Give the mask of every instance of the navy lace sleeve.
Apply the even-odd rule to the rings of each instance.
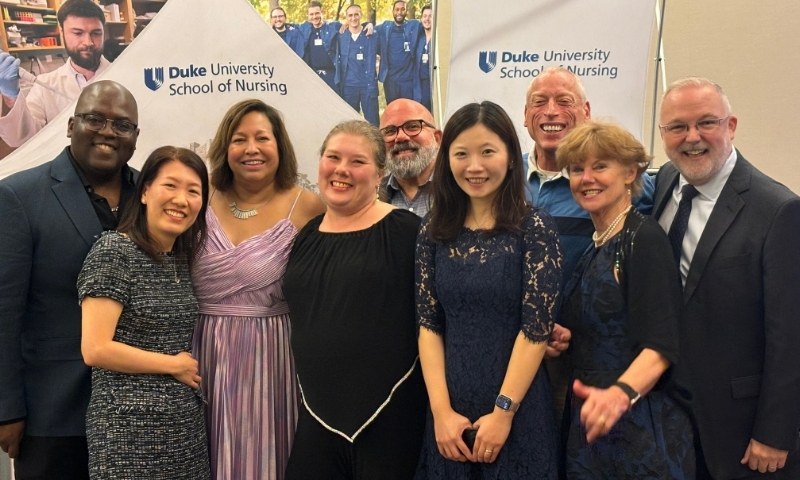
[[[428,236],[427,232],[430,216],[426,215],[419,230],[416,244],[415,267],[415,297],[417,325],[427,329],[439,335],[443,335],[445,330],[444,312],[437,298],[435,282],[435,262],[436,244]]]
[[[541,209],[531,208],[523,225],[524,256],[523,261],[523,287],[521,331],[528,340],[535,343],[545,342],[549,339],[560,304],[560,288],[562,280],[562,254],[560,240],[552,217]]]
[[[86,296],[110,298],[125,305],[129,304],[131,279],[128,258],[121,243],[128,240],[116,231],[109,231],[103,233],[98,241],[94,244],[85,260],[77,281],[79,297],[79,304]]]

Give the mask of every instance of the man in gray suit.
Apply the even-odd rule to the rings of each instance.
[[[738,122],[721,87],[703,78],[689,78],[673,83],[664,94],[661,110],[661,134],[669,161],[657,175],[654,214],[670,238],[684,285],[679,359],[674,376],[694,421],[698,463],[698,478],[734,479],[749,478],[800,479],[799,437],[800,419],[800,287],[800,197],[756,169],[731,145]]]
[[[101,232],[115,228],[126,203],[134,193],[135,172],[126,166],[134,151],[139,131],[137,105],[131,93],[121,85],[110,81],[100,81],[85,87],[78,100],[74,116],[69,120],[67,135],[72,141],[52,162],[12,175],[0,182],[0,216],[4,225],[0,230],[0,447],[14,459],[16,479],[88,479],[85,416],[90,394],[90,369],[84,364],[81,352],[81,312],[78,303],[76,280],[88,251]]]

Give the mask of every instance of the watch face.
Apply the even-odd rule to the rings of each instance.
[[[499,395],[497,398],[496,403],[497,406],[504,410],[509,410],[511,407],[513,402],[510,398],[503,395]]]

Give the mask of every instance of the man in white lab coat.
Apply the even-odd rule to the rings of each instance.
[[[20,92],[19,60],[5,52],[0,52],[0,94],[2,98],[0,117],[0,138],[12,147],[18,147],[40,130],[74,100],[78,97],[83,88],[111,64],[102,56],[103,50],[105,17],[101,8],[89,0],[66,0],[58,10],[58,21],[63,33],[64,45],[69,58],[64,65],[53,71],[37,76],[37,81],[25,95]]]

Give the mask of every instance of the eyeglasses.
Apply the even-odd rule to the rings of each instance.
[[[723,118],[707,119],[692,123],[675,123],[664,125],[659,125],[659,128],[666,134],[677,136],[685,135],[689,132],[691,127],[694,126],[699,132],[708,133],[715,131],[722,123],[728,120],[731,117],[729,116]]]
[[[282,18],[286,18],[286,16],[284,15],[272,15],[271,18],[274,19]]]
[[[82,119],[85,124],[86,128],[92,131],[98,132],[104,129],[109,122],[111,123],[111,129],[117,136],[124,137],[130,137],[139,126],[126,120],[114,120],[108,119],[101,115],[90,113],[80,113],[73,115]]]
[[[409,137],[413,137],[419,134],[424,126],[435,128],[434,125],[420,119],[418,120],[410,120],[399,126],[388,126],[381,129],[380,131],[385,141],[391,141],[395,139],[400,129]]]

